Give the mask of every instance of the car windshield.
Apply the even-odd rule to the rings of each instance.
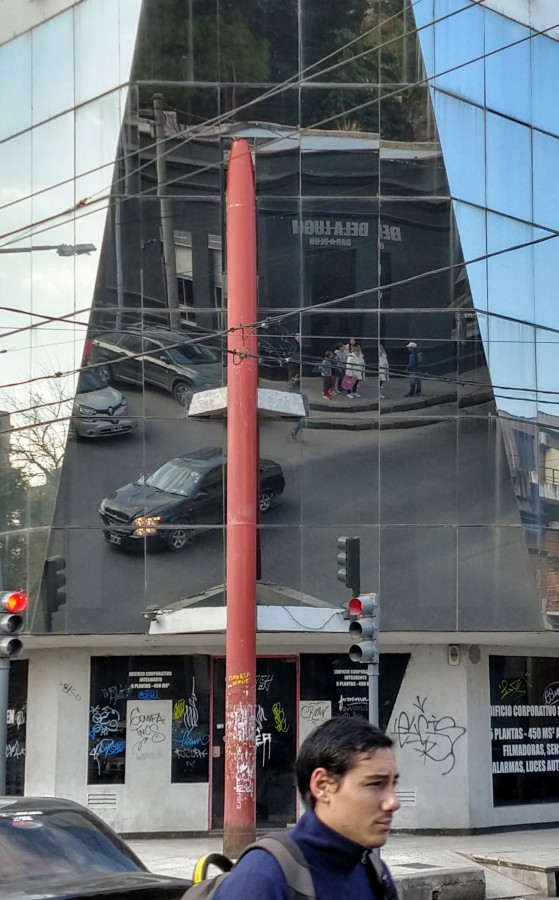
[[[169,493],[187,497],[191,497],[195,495],[200,481],[202,477],[202,473],[199,470],[192,468],[180,460],[171,460],[163,465],[145,480],[145,484],[156,489]]]
[[[71,810],[31,810],[9,811],[0,807],[0,895],[4,896],[3,889],[9,886],[37,880],[40,884],[44,879],[71,877],[75,879],[89,875],[96,876],[105,873],[136,871],[145,871],[124,845],[120,846],[107,828],[101,823],[97,823],[82,812]]]
[[[167,349],[172,359],[179,364],[196,365],[212,363],[218,363],[221,359],[216,351],[200,344],[186,344]]]
[[[105,388],[105,385],[94,371],[86,371],[80,373],[77,385],[77,393],[81,394],[93,392]]]

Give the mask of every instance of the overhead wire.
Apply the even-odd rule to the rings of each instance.
[[[456,268],[467,266],[474,263],[482,261],[491,257],[492,256],[510,252],[532,244],[539,243],[557,236],[558,235],[554,233],[544,237],[509,248],[493,252],[495,253],[486,254],[468,262],[460,262],[453,265],[439,268],[430,272],[420,274],[391,284],[382,285],[375,289],[366,289],[362,291],[353,293],[340,298],[336,298],[330,301],[326,301],[325,303],[315,304],[310,307],[302,307],[297,308],[271,319],[269,318],[262,321],[261,326],[265,327],[272,322],[279,322],[288,318],[292,318],[294,315],[312,313],[321,308],[324,307],[336,305],[352,299],[356,299],[360,296],[370,295],[371,293],[375,293],[379,291],[385,291],[393,287],[401,286],[402,285],[418,279],[428,277],[431,275],[438,274]],[[318,65],[323,61],[336,55],[344,50],[346,46],[348,46],[361,40],[369,33],[386,24],[390,19],[376,26],[375,26],[367,32],[362,35],[359,35],[343,47],[336,50],[316,63],[312,64],[308,69],[312,69]],[[486,55],[492,55],[492,53],[500,52],[509,46],[513,46],[525,40],[530,39],[538,34],[546,32],[535,32],[524,38],[519,41],[516,41],[509,45],[497,49]],[[42,324],[58,320],[63,321],[68,320],[72,315],[76,315],[78,313],[72,313],[59,317],[47,317]],[[439,20],[435,20],[422,28],[431,27],[437,22],[456,14],[461,11],[463,11],[472,7],[468,6],[443,17]],[[452,71],[477,60],[471,60],[454,67],[450,70],[448,70],[444,73],[439,73],[432,78],[441,77],[441,74],[447,74],[448,71]],[[375,51],[382,48],[383,43],[364,52],[360,56],[366,53]],[[223,332],[219,332],[213,335],[217,337],[222,336],[228,332],[225,331]],[[36,379],[30,379],[26,381],[18,383],[17,384],[27,384]],[[245,106],[248,106],[255,102],[260,102],[258,97]],[[349,62],[353,57],[342,61],[339,65]],[[235,111],[233,110],[223,116],[231,116]],[[37,326],[33,324],[32,326],[28,326],[23,330],[27,330]],[[400,40],[402,36],[398,36],[387,43],[389,43],[393,40]],[[398,91],[407,89],[410,85],[406,85]],[[73,370],[73,372],[69,372],[65,374],[76,374],[74,373],[80,370]],[[483,315],[489,313],[480,310],[479,313]],[[15,382],[13,385],[6,385],[5,387],[17,386]],[[410,34],[418,32],[417,31],[421,29],[415,29],[414,32],[410,32]],[[390,18],[395,18],[401,13],[399,13]],[[345,115],[348,111],[343,111],[345,112],[338,115]],[[169,140],[173,139],[174,136],[170,136]],[[222,160],[219,164],[220,165],[224,164]],[[8,334],[16,333],[15,331],[13,332],[9,332]],[[314,78],[319,73],[315,73]],[[87,323],[78,323],[82,325]],[[64,373],[56,373],[60,375]],[[244,108],[244,106],[239,108],[240,109]],[[330,68],[336,68],[335,66]],[[37,379],[41,381],[41,378]]]
[[[213,129],[217,123],[218,124],[234,116],[245,109],[286,90],[303,83],[303,79],[307,70],[314,68],[319,65],[324,61],[344,51],[347,47],[369,35],[371,32],[383,27],[390,21],[400,16],[401,13],[397,13],[388,19],[374,26],[362,35],[357,36],[345,45],[335,50],[315,63],[303,70],[302,74],[298,73],[279,85],[273,87],[269,91],[250,101],[220,115],[206,121],[205,125],[199,128]],[[363,52],[360,56],[375,52],[396,41],[401,40],[407,36],[412,36],[423,30],[430,28],[440,23],[472,8],[471,4],[460,8],[431,21],[425,25],[416,28],[390,39]],[[150,159],[133,170],[121,176],[97,192],[92,194],[91,197],[80,201],[74,209],[83,208],[88,201],[97,202],[111,199],[111,195],[107,194],[96,200],[94,199],[104,190],[110,191],[119,181],[123,181],[134,176],[140,172],[145,168],[153,165],[153,160]],[[431,80],[470,64],[471,61],[467,61],[440,74],[412,83],[407,83],[401,86],[389,95],[385,95],[384,99],[395,94],[398,94],[413,87],[428,83]],[[184,182],[191,178],[211,169],[223,167],[226,163],[225,159],[217,162],[209,164],[189,175],[181,177],[169,182],[165,182],[166,187],[178,181]],[[140,149],[144,154],[148,149],[152,149],[160,144],[170,141],[175,141],[181,133],[168,136],[162,143],[156,141]],[[183,139],[182,147],[201,135],[191,127],[187,133],[187,138]],[[330,67],[327,71],[340,67],[352,61],[353,57],[342,60],[335,66]],[[299,140],[298,134],[295,136],[283,135],[277,140]],[[0,240],[13,234],[19,233],[24,229],[19,229],[14,232],[10,232],[0,235]],[[73,208],[53,216],[52,218],[58,218],[62,215],[66,215],[73,211]],[[145,196],[145,193],[140,192],[132,195],[123,195],[129,198]],[[346,111],[344,111],[330,118],[332,120],[346,116]],[[494,52],[500,52],[517,43],[518,42],[514,42],[510,45],[505,45]],[[529,39],[545,32],[545,31],[531,33],[528,37]],[[173,145],[162,155],[167,155],[173,152],[175,145]],[[297,131],[304,131],[317,126],[313,124]],[[14,243],[26,238],[23,236],[9,243]],[[48,219],[39,221],[37,224],[44,224]],[[133,151],[130,155],[136,156],[139,151]],[[416,0],[410,5],[413,6],[420,0]],[[109,164],[103,164],[100,168],[104,168]],[[126,156],[120,156],[119,160],[126,158]],[[78,218],[82,218],[82,216],[76,216],[72,221]],[[367,83],[363,82],[363,87],[367,87]],[[33,224],[25,228],[34,228]],[[10,244],[1,244],[0,246],[7,246]],[[155,199],[158,195],[153,195]],[[312,77],[316,77],[316,73]],[[36,233],[44,233],[40,231]]]
[[[267,91],[252,100],[209,119],[204,119],[199,129],[212,128],[224,121],[249,108],[291,88],[299,86],[310,71],[325,62],[343,52],[402,15],[400,11],[392,16],[350,40],[279,84],[274,85]],[[43,193],[76,181],[74,174],[69,178],[16,200],[0,205],[0,211],[23,201],[35,198]],[[80,178],[88,176],[130,158],[137,156],[137,151],[132,151],[118,157],[116,161],[112,159],[80,174]],[[181,136],[180,132],[168,136],[163,142],[155,141],[142,148],[143,152],[157,148],[163,143],[169,143]],[[137,174],[142,170],[143,165],[106,185],[108,191],[120,182]],[[186,136],[181,146],[200,136],[197,132],[193,134],[191,128],[181,130]],[[339,66],[344,65],[353,58],[340,61]],[[410,4],[410,8],[416,5],[420,0],[414,0]],[[173,144],[169,149],[169,154],[175,149]],[[466,6],[460,11],[467,10],[470,6]],[[459,10],[448,15],[456,15]],[[96,193],[101,193],[102,188]]]

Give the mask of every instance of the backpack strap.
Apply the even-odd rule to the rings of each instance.
[[[247,846],[239,858],[240,859],[253,849],[264,850],[274,857],[281,869],[289,891],[291,900],[316,900],[316,895],[309,866],[301,850],[294,840],[285,832],[275,832]]]
[[[398,893],[387,866],[382,860],[378,850],[373,850],[368,855],[369,870],[372,876],[375,885],[375,889],[379,897],[379,900],[398,900]]]

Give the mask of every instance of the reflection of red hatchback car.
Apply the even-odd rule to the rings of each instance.
[[[71,801],[52,798],[0,797],[0,897],[4,900],[64,900],[86,898],[95,899],[117,895],[118,900],[137,900],[156,897],[160,900],[178,900],[191,885],[190,881],[151,873],[121,838],[117,835],[98,817],[82,806]]]

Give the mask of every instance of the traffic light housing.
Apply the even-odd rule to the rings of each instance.
[[[353,537],[341,536],[337,538],[337,546],[339,551],[337,557],[337,562],[339,567],[337,571],[337,578],[342,582],[357,596],[360,592],[360,537]]]
[[[0,592],[0,658],[14,658],[20,655],[23,649],[23,643],[18,636],[25,624],[24,613],[27,606],[27,596],[23,592]]]
[[[43,576],[43,597],[45,617],[47,624],[47,630],[50,630],[53,613],[66,603],[66,561],[64,557],[57,555],[45,560]]]
[[[370,664],[378,662],[378,646],[379,616],[380,612],[378,598],[374,592],[353,597],[348,603],[349,625],[349,635],[356,642],[351,645],[349,651],[350,659],[354,662]]]

